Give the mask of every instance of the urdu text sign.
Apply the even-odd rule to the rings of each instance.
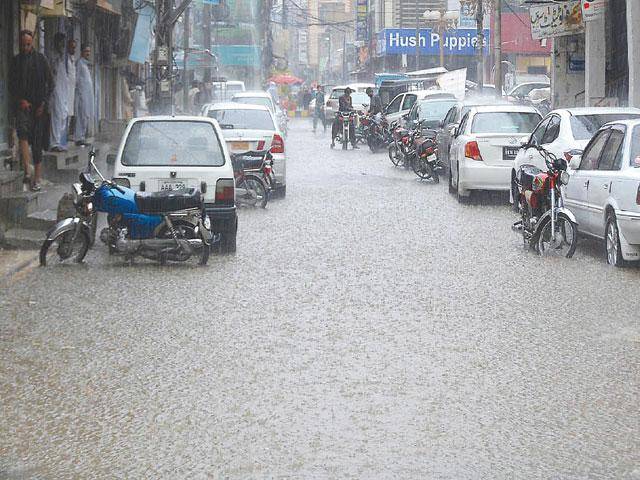
[[[532,38],[538,39],[555,37],[580,33],[584,31],[584,25],[582,17],[582,9],[580,0],[574,0],[560,4],[553,4],[549,5],[532,7],[530,8],[531,30]]]

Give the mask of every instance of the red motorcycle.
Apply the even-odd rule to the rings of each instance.
[[[233,167],[236,187],[236,198],[238,203],[250,206],[258,206],[265,208],[275,185],[273,167],[273,158],[270,151],[252,151],[231,155]]]
[[[546,173],[533,165],[523,165],[517,173],[516,180],[518,195],[517,201],[522,218],[514,224],[514,229],[522,232],[524,244],[535,250],[541,255],[572,257],[576,249],[578,232],[576,218],[564,205],[561,188],[569,182],[566,159],[561,159],[541,147],[537,147],[544,157],[547,168]]]

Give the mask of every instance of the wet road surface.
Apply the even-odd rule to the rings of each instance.
[[[638,268],[619,270],[607,268],[599,244],[582,240],[573,260],[541,259],[523,250],[520,238],[509,229],[514,218],[500,197],[461,206],[447,192],[446,179],[439,185],[416,181],[413,173],[392,166],[385,154],[328,149],[328,136],[310,134],[309,122],[295,121],[288,140],[288,196],[261,210],[241,210],[237,256],[212,258],[206,268],[187,265],[160,266],[142,260],[133,267],[107,256],[103,244],[90,253],[86,264],[32,270],[2,286],[0,298],[0,478],[408,478],[640,479],[640,429]]]

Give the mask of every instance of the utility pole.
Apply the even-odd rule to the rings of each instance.
[[[502,85],[503,81],[502,70],[501,27],[501,14],[502,0],[494,0],[495,5],[494,18],[494,83],[497,94],[500,98],[502,95]]]
[[[206,3],[203,7],[203,48],[206,50],[211,51],[211,5]],[[204,73],[203,78],[205,82],[211,82],[211,67],[206,67]]]
[[[343,34],[343,54],[342,69],[342,73],[343,83],[347,83],[348,79],[347,78],[347,55],[346,44],[347,46],[346,39],[346,34]]]
[[[173,29],[176,22],[189,5],[192,0],[182,0],[178,7],[173,8],[173,0],[156,0],[156,33],[155,37],[156,45],[155,51],[153,56],[154,62],[154,76],[155,84],[153,92],[152,110],[155,113],[173,114]]]
[[[483,0],[477,0],[476,16],[477,30],[477,65],[478,89],[482,91],[484,83],[484,30],[483,21],[484,19]]]
[[[415,69],[417,72],[420,68],[419,66],[420,54],[420,48],[419,21],[420,15],[418,14],[419,6],[418,0],[416,0],[415,3],[416,25],[416,29],[415,38],[416,42],[415,63]]]
[[[184,51],[183,60],[183,113],[187,113],[187,107],[189,104],[189,90],[187,70],[187,58],[189,51],[189,43],[190,27],[189,23],[190,19],[190,10],[191,9],[187,8],[184,13],[183,22],[184,22],[183,29],[183,53]]]

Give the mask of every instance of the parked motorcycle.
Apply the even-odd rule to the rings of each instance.
[[[236,187],[236,200],[239,205],[266,207],[271,194],[275,186],[275,178],[273,170],[273,159],[270,152],[266,151],[251,151],[242,153],[232,154],[231,156],[234,172]]]
[[[522,218],[514,224],[514,229],[522,233],[524,243],[535,250],[541,255],[572,257],[576,249],[578,232],[576,219],[572,212],[565,208],[560,186],[568,184],[567,162],[541,147],[536,147],[543,155],[547,168],[547,173],[532,165],[523,165],[516,175],[516,184],[518,192],[517,200]]]
[[[439,173],[444,171],[444,166],[438,158],[437,151],[437,146],[435,132],[430,131],[419,136],[415,139],[414,160],[412,163],[412,168],[415,174],[421,179],[430,179],[435,183],[439,183]]]
[[[40,251],[40,263],[43,267],[56,256],[61,263],[71,259],[78,264],[84,260],[91,243],[91,227],[87,220],[97,212],[107,213],[108,227],[100,232],[100,240],[108,245],[110,254],[121,255],[131,262],[136,255],[163,263],[170,261],[184,262],[195,256],[201,266],[208,262],[212,240],[209,219],[204,210],[204,203],[200,190],[186,189],[151,193],[137,192],[112,180],[106,180],[94,164],[95,152],[92,148],[89,154],[89,163],[86,171],[80,174],[79,183],[73,184],[74,204],[78,215],[60,221],[49,231]],[[92,170],[101,178],[97,183],[91,174]]]
[[[389,143],[389,127],[385,117],[381,114],[368,116],[368,127],[366,131],[366,137],[367,143],[372,153],[374,153],[380,149],[385,148]]]

